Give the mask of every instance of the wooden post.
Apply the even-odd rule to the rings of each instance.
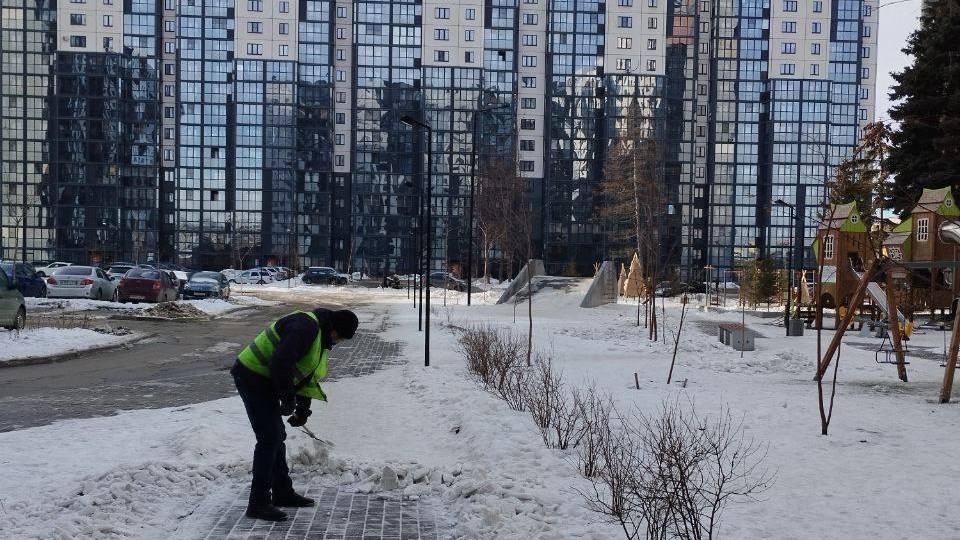
[[[951,398],[954,375],[958,358],[958,350],[960,350],[960,309],[958,309],[954,316],[953,330],[945,368],[943,383],[940,395],[940,403],[948,403]]]
[[[867,270],[863,274],[856,290],[849,303],[847,311],[842,321],[838,322],[836,331],[824,355],[823,359],[820,360],[817,372],[814,378],[815,382],[821,380],[824,374],[839,346],[845,331],[849,325],[856,311],[856,307],[862,303],[868,284],[876,273],[879,263],[879,259],[874,259]]]
[[[904,353],[902,345],[902,338],[900,330],[898,305],[894,288],[894,283],[891,272],[887,271],[885,280],[886,284],[886,295],[889,326],[892,345],[896,356],[898,376],[901,381],[908,382]]]

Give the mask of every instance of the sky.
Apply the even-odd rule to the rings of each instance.
[[[919,19],[921,8],[921,0],[880,0],[878,51],[878,68],[877,87],[875,91],[877,102],[877,120],[883,120],[890,121],[888,111],[891,105],[888,95],[894,81],[889,73],[899,71],[905,66],[911,63],[912,59],[901,52],[910,33],[919,28]]]

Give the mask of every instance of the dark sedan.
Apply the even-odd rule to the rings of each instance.
[[[37,272],[33,266],[27,263],[15,263],[7,261],[0,263],[0,267],[11,281],[15,281],[17,288],[24,297],[38,297],[45,298],[47,295],[47,287],[44,278]]]
[[[345,285],[347,282],[347,278],[337,272],[334,268],[328,267],[311,267],[303,274],[302,281],[305,284],[318,284]]]
[[[452,273],[441,271],[434,271],[429,274],[429,282],[431,287],[445,288],[447,289],[465,292],[467,288],[466,282],[456,277]]]
[[[227,299],[230,294],[230,286],[226,277],[219,272],[204,271],[193,273],[184,286],[182,292],[184,298],[216,298]]]

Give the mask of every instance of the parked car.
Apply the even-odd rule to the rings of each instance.
[[[50,262],[46,264],[39,266],[35,264],[36,270],[40,277],[46,277],[52,274],[55,269],[67,266],[70,266],[74,263],[66,262]]]
[[[176,278],[179,283],[179,287],[181,291],[189,280],[193,272],[188,271],[188,270],[180,265],[168,263],[159,263],[156,268],[172,272],[173,272]]]
[[[179,293],[179,288],[174,278],[165,271],[149,268],[132,268],[120,279],[118,289],[118,298],[120,302],[158,302],[175,301]]]
[[[467,288],[466,282],[456,277],[451,273],[443,271],[434,271],[429,274],[429,283],[431,287],[436,287],[445,288],[453,290],[465,292]]]
[[[26,321],[26,309],[23,297],[17,288],[15,283],[8,279],[4,272],[0,272],[0,325],[9,330],[19,330],[24,328]]]
[[[346,276],[338,273],[334,268],[328,267],[310,267],[303,273],[302,282],[305,284],[318,284],[345,285],[348,281]]]
[[[116,283],[102,269],[90,266],[73,265],[56,269],[53,274],[46,279],[48,297],[86,298],[104,300],[117,300],[117,290]]]
[[[240,273],[234,277],[231,281],[238,284],[261,284],[272,283],[275,281],[271,274],[264,270],[256,269],[252,269]]]
[[[224,275],[228,279],[226,280],[230,281],[242,271],[230,268],[231,269],[224,269],[219,272]]]
[[[183,288],[182,293],[184,298],[216,298],[227,299],[230,294],[230,286],[226,277],[221,272],[204,271],[193,273]]]
[[[25,263],[16,263],[8,261],[0,263],[0,267],[5,273],[7,277],[15,281],[18,289],[24,297],[36,297],[43,298],[47,296],[47,286],[44,277],[39,274],[32,265]]]
[[[127,262],[116,262],[109,266],[106,272],[111,278],[120,278],[126,274],[130,270],[137,266],[136,264]]]

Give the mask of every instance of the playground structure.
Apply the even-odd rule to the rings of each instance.
[[[884,341],[877,353],[878,363],[896,363],[900,380],[907,381],[904,340],[909,339],[915,314],[929,310],[934,320],[938,309],[943,317],[949,310],[953,315],[953,331],[945,365],[945,375],[940,397],[941,402],[949,402],[960,343],[960,315],[957,310],[960,299],[960,282],[956,275],[960,260],[960,212],[949,187],[937,190],[925,189],[910,215],[880,241],[866,227],[855,204],[834,205],[818,228],[813,248],[822,269],[814,303],[819,304],[812,322],[820,327],[822,323],[822,308],[836,308],[837,331],[818,366],[816,380],[821,379],[839,347],[845,332],[858,314],[862,325],[866,320],[879,324]],[[887,353],[881,361],[880,352]],[[884,349],[889,339],[890,349]]]

